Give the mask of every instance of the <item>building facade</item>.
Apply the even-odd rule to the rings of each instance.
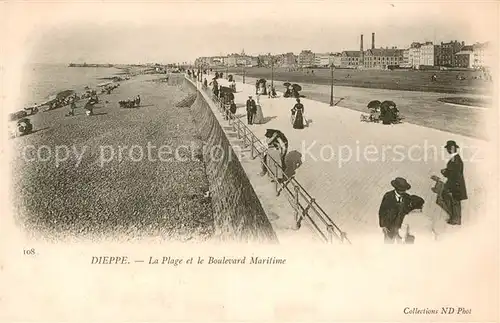
[[[423,43],[413,42],[408,50],[408,66],[417,69],[421,66],[434,66],[435,53],[434,52],[435,47],[432,42],[427,42]]]
[[[408,68],[412,67],[412,64],[410,62],[410,49],[408,48],[403,50],[403,58],[402,62],[401,67],[405,67]]]
[[[464,46],[459,52],[455,54],[455,67],[466,68],[472,68],[474,59],[473,58],[473,46]]]
[[[434,66],[434,44],[431,42],[426,42],[421,44],[420,51],[420,58],[419,65],[430,66]]]
[[[403,50],[398,49],[394,48],[390,49],[384,49],[370,49],[365,52],[364,57],[364,67],[367,68],[386,69],[392,66],[400,66],[403,62]]]
[[[225,65],[227,61],[227,57],[223,56],[216,56],[212,58],[212,62],[213,66]]]
[[[315,61],[314,65],[318,67],[327,67],[329,66],[331,62],[331,58],[332,54],[330,53],[315,53]]]
[[[340,67],[347,68],[355,68],[359,67],[360,61],[360,51],[343,51],[341,55],[341,62]]]
[[[491,44],[488,42],[484,43],[478,43],[473,45],[472,64],[471,62],[472,67],[477,69],[482,68],[491,68],[495,62],[493,61],[494,57],[492,51]]]
[[[298,65],[302,67],[310,67],[314,66],[315,62],[315,54],[310,50],[302,50],[298,57]]]
[[[296,65],[297,64],[296,55],[295,56],[293,52],[290,52],[283,54],[283,59],[282,66],[287,67],[292,67]]]
[[[331,57],[331,64],[336,67],[340,67],[342,63],[342,54],[340,53],[334,53]]]
[[[275,66],[287,67],[291,67],[296,65],[297,64],[296,57],[292,52],[287,52],[289,53],[285,53],[277,55],[274,56],[275,60]]]
[[[446,43],[441,42],[441,44],[434,47],[434,66],[452,67],[456,67],[456,54],[465,46],[465,42],[458,42],[457,40]]]
[[[239,55],[234,53],[229,55],[228,54],[225,64],[229,67],[233,67],[237,66],[238,58],[239,60]]]

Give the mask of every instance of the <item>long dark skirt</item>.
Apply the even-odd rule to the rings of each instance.
[[[298,110],[295,115],[294,117],[295,117],[293,121],[293,128],[296,129],[304,129],[304,120],[302,111]]]

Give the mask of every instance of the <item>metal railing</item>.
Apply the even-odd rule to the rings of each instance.
[[[266,157],[267,147],[247,126],[242,120],[230,112],[229,108],[229,104],[225,104],[220,98],[214,95],[208,88],[197,82],[195,84],[199,90],[203,90],[216,106],[224,118],[237,134],[238,139],[242,139],[245,149],[250,145],[251,158],[254,159],[259,156],[268,173],[274,181],[277,196],[284,192],[286,193],[288,201],[294,209],[295,229],[299,229],[304,218],[309,220],[316,232],[323,241],[330,243],[336,240],[343,242],[351,243],[345,232],[340,229],[317,202],[295,178],[294,176],[288,176],[285,171],[275,159],[268,155]],[[282,173],[283,181],[278,178],[278,172]],[[272,162],[264,162],[264,156]]]

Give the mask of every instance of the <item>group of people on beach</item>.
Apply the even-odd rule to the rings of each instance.
[[[120,108],[136,108],[140,106],[141,98],[139,94],[133,99],[122,100],[118,101],[118,103]]]
[[[76,94],[74,94],[64,98],[57,98],[53,101],[48,104],[48,106],[47,110],[52,110],[60,108],[72,103],[80,99]]]
[[[101,90],[101,94],[108,93],[106,94],[111,94],[112,91],[119,87],[120,84],[118,83],[114,83],[104,86]]]
[[[70,97],[69,104],[69,111],[67,116],[75,116],[75,111],[77,108],[76,102],[82,99],[86,99],[86,101],[83,105],[83,110],[84,108],[86,116],[90,116],[94,114],[93,110],[94,110],[95,105],[99,103],[99,97],[96,90],[86,87],[85,92],[78,96],[76,94]],[[106,86],[102,88],[101,93],[105,93],[110,94],[114,90],[119,87],[120,83],[113,83]],[[139,95],[133,100],[127,100],[136,104],[137,100],[141,101]]]

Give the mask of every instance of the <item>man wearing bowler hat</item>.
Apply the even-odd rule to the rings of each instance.
[[[443,187],[442,197],[447,207],[450,217],[447,223],[451,225],[461,225],[461,201],[468,199],[463,171],[464,167],[463,162],[458,152],[459,147],[454,140],[449,140],[444,147],[450,155],[451,157],[447,164],[445,169],[441,170],[441,174],[448,179],[447,180]]]
[[[403,177],[398,177],[390,182],[394,189],[384,194],[379,210],[379,226],[383,229],[385,243],[402,242],[402,238],[399,234],[405,215],[412,211],[410,194],[405,193],[412,187]]]
[[[247,102],[246,101],[247,119],[248,125],[252,125],[255,114],[257,110],[257,107],[255,102],[252,97],[253,96],[249,96]]]

